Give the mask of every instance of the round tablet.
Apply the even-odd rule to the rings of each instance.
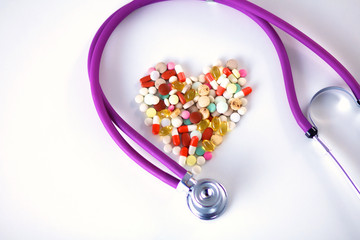
[[[220,135],[216,134],[212,136],[210,141],[212,141],[210,142],[217,146],[221,144],[223,140],[223,137]]]
[[[184,119],[189,119],[190,115],[190,112],[186,110],[185,110],[181,112],[181,117]]]
[[[170,86],[169,88],[168,84],[161,84],[158,89],[159,93],[159,94],[164,95],[165,95],[169,94],[170,90]]]
[[[216,110],[216,105],[214,103],[210,103],[208,107],[207,108],[211,114],[212,113]]]
[[[139,91],[140,94],[144,96],[148,94],[148,89],[146,88],[141,88]]]
[[[148,126],[152,126],[153,122],[153,119],[151,118],[146,118],[144,121],[145,125]]]
[[[203,107],[207,107],[210,103],[210,98],[207,96],[202,96],[198,99],[198,103],[201,108]]]
[[[155,80],[159,79],[160,75],[161,74],[157,71],[152,71],[150,74],[150,78],[155,81]]]
[[[160,73],[164,73],[167,69],[167,65],[165,63],[161,62],[160,62],[155,65],[155,69]]]
[[[200,174],[202,169],[199,165],[196,165],[192,167],[192,172],[195,174]]]
[[[135,97],[135,102],[139,104],[142,103],[144,98],[143,95],[140,94]]]
[[[186,160],[186,164],[189,166],[194,166],[196,164],[197,160],[195,156],[191,155],[189,156],[188,156]]]
[[[165,146],[164,144],[164,152],[169,153],[171,153],[173,148],[172,147],[170,144],[166,144]]]
[[[177,128],[181,126],[183,122],[182,118],[180,117],[176,117],[171,120],[172,126],[176,127]]]
[[[175,155],[179,155],[180,153],[181,148],[179,146],[175,146],[174,148],[173,146],[172,153]]]
[[[204,165],[206,161],[204,157],[203,156],[199,156],[198,158],[197,156],[197,164],[201,166],[202,165]]]
[[[216,104],[220,102],[226,102],[226,99],[222,96],[217,96],[215,99],[214,103]]]
[[[230,115],[230,120],[236,123],[240,121],[240,117],[241,118],[239,113],[235,112]]]
[[[148,105],[152,105],[153,99],[151,99],[155,96],[151,94],[146,94],[148,95],[145,95],[144,99],[144,103]]]
[[[219,104],[218,102],[216,106],[217,112],[219,112],[221,114],[226,112],[228,109],[228,104],[225,102],[219,102]]]
[[[161,126],[164,127],[172,125],[171,124],[171,122],[169,118],[163,118],[161,121]]]
[[[202,115],[202,119],[206,119],[209,118],[210,114],[209,110],[206,108],[200,108],[199,111]]]
[[[195,155],[202,156],[205,152],[205,150],[200,146],[198,148],[197,146],[195,153],[197,154]]]
[[[201,113],[199,112],[193,112],[191,113],[189,118],[192,123],[195,124],[199,123],[202,119],[203,117]]]
[[[226,66],[228,68],[231,70],[236,69],[238,68],[238,64],[236,60],[235,59],[231,59],[227,61]]]
[[[172,139],[171,138],[168,134],[166,137],[165,135],[162,139],[163,143],[166,144],[170,144]]]
[[[151,99],[152,106],[153,105],[155,105],[159,103],[160,99],[158,96],[153,96]]]
[[[144,103],[141,103],[139,107],[139,110],[142,112],[146,112],[147,108],[148,110],[148,105]]]
[[[208,161],[212,159],[212,153],[210,152],[205,152],[203,156],[204,156],[205,160],[207,160]]]
[[[237,88],[235,84],[228,84],[227,88],[226,89],[228,92],[234,94],[236,92]]]
[[[179,97],[176,95],[171,95],[169,98],[169,100],[170,104],[175,105],[179,102]]]
[[[165,84],[166,82],[164,79],[160,78],[156,80],[155,83],[155,88],[157,88],[158,89],[161,84]]]
[[[205,96],[209,95],[210,91],[210,90],[209,86],[205,85],[206,84],[202,84],[198,87],[197,91],[198,89],[198,94],[201,96]]]
[[[241,116],[245,114],[247,111],[248,110],[244,107],[241,107],[238,111],[238,112]]]
[[[146,113],[147,117],[151,118],[155,116],[156,114],[156,110],[153,108],[148,108],[146,111]]]

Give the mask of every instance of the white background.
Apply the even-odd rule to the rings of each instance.
[[[211,64],[215,59],[236,58],[249,73],[248,80],[254,91],[249,98],[248,111],[234,131],[227,135],[223,144],[214,154],[214,159],[205,165],[201,177],[216,178],[228,189],[229,205],[224,215],[213,221],[202,221],[193,216],[187,208],[184,196],[147,173],[130,160],[113,142],[99,120],[92,101],[86,69],[87,55],[91,40],[101,23],[114,11],[126,3],[122,1],[3,1],[0,6],[0,239],[360,239],[360,201],[353,190],[331,161],[316,149],[316,144],[305,137],[293,118],[287,103],[279,62],[274,49],[264,32],[250,19],[230,8],[216,4],[189,1],[161,3],[144,8],[131,15],[116,29],[106,48],[101,69],[102,85],[110,101],[123,118],[160,148],[161,143],[142,122],[142,116],[133,100],[139,89],[138,80],[150,66],[160,61],[174,61],[181,64],[189,75],[198,75],[203,66]],[[294,25],[314,39],[333,54],[359,79],[360,31],[360,3],[356,0],[320,0],[316,1],[278,0],[255,0],[254,2]],[[294,40],[279,31],[287,47],[292,64],[300,103],[304,110],[315,92],[328,85],[344,86],[341,80],[326,64]],[[342,161],[354,161],[359,168],[358,155]]]

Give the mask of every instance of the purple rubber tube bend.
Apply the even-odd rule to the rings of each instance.
[[[168,0],[135,0],[124,6],[110,16],[102,25],[97,32],[93,40],[89,51],[88,64],[88,69],[92,94],[95,106],[101,120],[106,129],[117,144],[126,154],[147,171],[172,187],[176,188],[181,178],[186,174],[186,170],[153,145],[137,132],[120,117],[112,107],[106,98],[100,86],[99,71],[102,53],[110,36],[119,23],[135,10],[149,4],[165,1]],[[263,9],[247,1],[223,0],[217,1],[218,2],[236,9],[247,15],[255,21],[266,33],[273,43],[279,56],[280,62],[282,68],[286,91],[290,107],[297,123],[306,133],[312,126],[302,113],[297,100],[293,80],[291,68],[288,56],[285,48],[279,36],[269,23],[273,24],[286,32],[301,42],[312,50],[331,66],[345,81],[349,86],[357,98],[360,99],[360,86],[347,70],[332,56],[321,47],[305,35],[295,28]],[[157,159],[177,177],[175,177],[157,167],[148,161],[131,147],[117,130],[115,125],[125,134],[127,135],[148,152]]]

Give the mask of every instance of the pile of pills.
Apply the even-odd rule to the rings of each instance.
[[[186,77],[182,67],[171,62],[167,64],[161,62],[150,68],[147,75],[140,79],[141,87],[139,94],[135,97],[135,101],[140,105],[139,109],[146,114],[145,124],[152,127],[152,134],[161,136],[164,144],[164,152],[180,156],[178,161],[181,166],[188,166],[194,174],[200,174],[202,165],[212,158],[212,154],[216,147],[222,143],[224,135],[232,130],[246,112],[247,99],[245,97],[253,91],[250,87],[245,87],[247,73],[245,69],[239,69],[237,60],[231,59],[223,67],[221,61],[217,61],[212,67],[205,67],[202,74],[197,77]]]

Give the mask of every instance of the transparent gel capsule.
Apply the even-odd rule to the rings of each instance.
[[[186,101],[187,101],[187,102],[192,100],[194,99],[196,95],[196,91],[193,89],[191,89],[187,91],[184,96]]]
[[[172,128],[174,127],[170,126],[167,126],[162,128],[161,128],[159,132],[159,135],[162,136],[166,136],[170,134],[172,132]]]
[[[214,65],[211,69],[210,74],[211,72],[211,75],[216,79],[214,80],[218,80],[218,79],[221,75],[221,73],[219,67],[215,66]]]
[[[185,84],[181,82],[177,81],[176,81],[172,83],[172,88],[177,90],[180,91],[184,88]]]
[[[158,112],[158,116],[162,119],[164,118],[168,118],[169,117],[171,113],[170,110],[166,109],[164,109]]]
[[[210,126],[213,130],[215,132],[219,130],[221,121],[220,121],[219,117],[213,117],[212,121],[211,122]]]
[[[197,130],[201,132],[202,132],[209,126],[210,122],[208,119],[204,119],[200,121],[197,125]]]
[[[228,129],[228,123],[226,121],[222,121],[220,124],[219,133],[222,137],[223,136],[227,133]]]
[[[215,145],[208,140],[204,140],[202,143],[202,147],[203,147],[205,151],[210,152],[214,151],[215,147]]]

